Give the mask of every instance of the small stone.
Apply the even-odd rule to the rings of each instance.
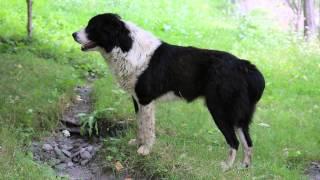
[[[61,150],[56,146],[54,149],[54,151],[59,159],[63,161],[65,161],[67,158]]]
[[[43,144],[42,149],[46,151],[52,151],[53,149],[53,147],[49,144]]]
[[[53,141],[51,142],[52,146],[57,146],[58,145],[57,142]]]
[[[74,163],[78,163],[79,161],[79,157],[73,157],[72,160]]]
[[[51,159],[50,159],[48,163],[50,166],[54,166],[60,163],[61,161],[58,159],[53,158]]]
[[[77,151],[71,155],[72,158],[80,154],[80,151]]]
[[[80,164],[83,166],[87,164],[89,161],[87,158],[86,160],[82,160]]]
[[[63,149],[68,151],[72,149],[74,147],[71,145],[64,144],[60,146],[62,150]]]
[[[67,165],[67,167],[71,167],[75,164],[72,162],[68,162]]]
[[[92,158],[92,155],[87,151],[82,151],[84,152],[80,152],[80,157],[83,159],[87,160]]]
[[[71,153],[68,151],[64,149],[60,150],[68,157],[71,157]]]
[[[80,153],[86,151],[86,148],[80,148]]]
[[[87,151],[91,153],[93,150],[93,146],[89,145],[86,149],[87,149]]]
[[[65,137],[70,137],[70,132],[67,130],[63,130],[62,133]]]
[[[59,170],[64,170],[67,166],[67,164],[66,163],[62,163],[55,166],[55,168]]]

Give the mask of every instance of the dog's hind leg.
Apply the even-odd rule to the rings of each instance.
[[[250,166],[251,165],[252,157],[252,141],[250,137],[249,130],[249,128],[248,127],[244,127],[242,128],[237,128],[237,133],[241,142],[243,148],[244,154],[243,158],[243,162],[242,162],[244,167],[246,168]]]
[[[235,131],[233,124],[228,117],[224,110],[211,104],[207,100],[207,105],[210,112],[217,126],[224,136],[227,142],[230,147],[228,154],[228,157],[226,161],[221,163],[222,169],[224,171],[226,171],[232,168],[234,162],[236,157],[237,150],[239,145],[239,141],[237,139]]]

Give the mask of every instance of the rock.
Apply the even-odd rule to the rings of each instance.
[[[70,137],[70,132],[69,131],[65,129],[65,130],[62,131],[62,134],[66,137]]]
[[[81,158],[77,156],[72,158],[72,162],[77,163],[78,163],[80,159]]]
[[[61,149],[66,150],[68,151],[72,149],[74,147],[71,145],[63,144],[59,147],[61,147]]]
[[[65,117],[61,120],[62,122],[71,124],[75,126],[80,126],[81,125],[79,120],[78,120],[74,117],[69,117],[67,116]]]
[[[68,151],[64,149],[60,150],[68,157],[71,157],[71,152]]]
[[[53,147],[58,145],[57,142],[53,141],[51,143]]]
[[[79,163],[83,166],[86,165],[89,161],[87,158],[86,160],[83,160]]]
[[[54,151],[57,156],[60,160],[65,161],[67,158],[61,150],[56,146],[54,149]]]
[[[93,157],[92,156],[88,151],[82,151],[81,153],[80,151],[80,156],[82,159],[89,160]]]
[[[86,149],[88,152],[92,153],[93,151],[93,146],[89,145]]]
[[[75,134],[81,134],[81,128],[79,127],[71,127],[67,129],[70,131],[68,132]]]
[[[80,154],[80,151],[77,151],[71,155],[71,158],[75,157]]]
[[[52,151],[53,149],[53,147],[49,144],[43,144],[42,149],[46,151]]]
[[[55,168],[59,170],[63,170],[66,169],[67,165],[66,163],[62,163],[55,166]]]
[[[67,167],[71,167],[75,164],[72,162],[68,162],[67,165]]]
[[[61,161],[59,159],[53,158],[51,159],[50,159],[48,163],[50,166],[54,166],[60,163]]]

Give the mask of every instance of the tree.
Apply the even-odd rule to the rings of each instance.
[[[303,3],[304,21],[304,35],[306,39],[306,40],[310,40],[316,33],[315,17],[314,6],[314,0],[304,0]]]
[[[303,9],[302,8],[302,0],[286,0],[286,1],[288,5],[292,10],[295,15],[295,17],[293,21],[294,25],[294,30],[295,32],[299,32],[300,30],[300,24],[299,26],[301,18]]]
[[[32,36],[32,2],[33,4],[32,0],[26,0],[27,4],[27,26],[28,38],[31,38]]]

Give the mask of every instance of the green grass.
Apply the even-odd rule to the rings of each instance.
[[[213,123],[212,119],[200,100],[190,104],[178,102],[159,104],[157,108],[157,143],[151,156],[145,158],[136,156],[136,148],[127,148],[127,141],[135,135],[134,129],[124,138],[117,141],[111,139],[108,145],[116,145],[116,151],[107,149],[106,154],[124,163],[128,163],[128,168],[137,168],[151,176],[169,177],[169,179],[232,179],[236,178],[245,179],[259,178],[264,179],[296,179],[305,178],[304,169],[310,160],[320,159],[319,153],[320,141],[317,131],[320,124],[318,120],[320,116],[319,105],[320,96],[319,84],[320,72],[319,45],[307,45],[296,40],[296,36],[283,32],[273,26],[272,20],[267,20],[266,15],[258,12],[246,18],[231,17],[225,12],[221,11],[221,7],[225,4],[220,1],[207,1],[169,1],[146,2],[138,1],[122,1],[117,3],[112,10],[152,32],[164,40],[175,44],[188,45],[229,51],[242,58],[249,59],[261,69],[265,76],[267,84],[264,96],[258,107],[251,130],[254,143],[254,158],[252,168],[245,170],[237,168],[225,173],[221,173],[220,161],[224,160],[227,154],[227,146],[222,135]],[[99,107],[109,107],[113,102],[102,98],[96,98]],[[105,86],[110,86],[110,80],[102,80],[94,86],[98,89]],[[269,128],[259,126],[260,122],[270,124]],[[236,166],[241,159],[243,152],[239,151]],[[109,92],[97,95],[101,97],[111,96]],[[123,102],[126,108],[131,99],[127,98],[127,102]],[[164,30],[164,26],[170,27],[169,30]]]
[[[0,78],[0,103],[0,162],[0,179],[18,179],[22,177],[28,179],[47,179],[54,174],[48,167],[39,165],[32,161],[32,154],[28,151],[27,147],[31,142],[32,138],[38,137],[55,128],[61,115],[63,109],[72,94],[72,90],[75,85],[81,81],[73,76],[78,73],[72,68],[60,65],[49,59],[44,59],[38,58],[33,55],[28,53],[15,55],[5,54],[1,54]]]
[[[251,132],[254,143],[254,153],[253,166],[247,170],[235,168],[225,173],[221,172],[220,163],[227,156],[227,146],[222,135],[216,127],[201,100],[188,104],[181,102],[157,104],[157,140],[151,156],[141,157],[136,154],[136,148],[127,146],[128,140],[134,137],[136,130],[134,125],[122,139],[106,139],[106,145],[104,149],[106,164],[113,165],[115,160],[118,160],[129,169],[137,169],[148,176],[163,177],[174,179],[305,179],[304,169],[311,160],[319,160],[320,138],[319,134],[320,100],[320,51],[319,44],[304,44],[296,35],[283,32],[277,28],[267,14],[257,11],[246,17],[236,17],[231,14],[232,7],[222,0],[158,1],[127,0],[63,1],[34,1],[34,38],[31,42],[25,38],[25,3],[14,0],[2,2],[0,25],[0,68],[1,96],[0,113],[0,145],[2,146],[0,160],[0,177],[15,179],[19,177],[29,177],[33,179],[45,179],[53,174],[48,168],[39,166],[31,161],[30,155],[22,148],[30,142],[31,137],[38,136],[55,126],[60,111],[76,81],[90,70],[99,74],[101,78],[94,82],[94,107],[99,119],[120,120],[134,118],[133,107],[130,97],[118,88],[102,59],[97,53],[82,53],[69,35],[85,25],[90,17],[100,12],[114,12],[148,30],[166,42],[182,45],[190,45],[228,51],[242,58],[251,60],[264,73],[266,80],[266,90],[257,110],[252,126]],[[259,126],[260,123],[270,124],[269,128]],[[236,164],[241,160],[242,153],[240,151]]]

